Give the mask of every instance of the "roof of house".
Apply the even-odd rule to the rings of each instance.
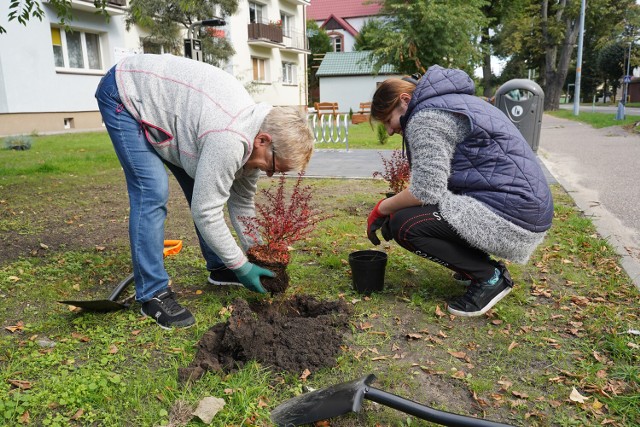
[[[317,77],[342,76],[369,75],[373,75],[373,64],[370,51],[356,51],[352,52],[328,52],[326,53],[316,74]],[[396,73],[392,65],[386,64],[379,70],[378,74],[392,74]]]
[[[338,26],[350,34],[355,37],[357,36],[358,32],[354,27],[345,20],[332,14],[325,21],[322,25],[322,29],[323,28],[327,29],[327,24],[329,24],[332,20],[335,21]]]
[[[311,0],[310,4],[307,8],[307,17],[316,21],[325,21],[331,14],[341,18],[348,18],[372,16],[377,15],[382,5],[376,2],[368,3],[372,0]]]

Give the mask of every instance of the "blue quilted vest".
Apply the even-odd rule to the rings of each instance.
[[[534,153],[522,135],[504,113],[492,105],[474,95],[474,84],[471,78],[461,70],[446,69],[436,65],[429,68],[424,77],[418,82],[407,110],[401,121],[403,132],[414,113],[426,109],[439,109],[462,114],[470,119],[471,132],[464,141],[457,145],[452,160],[448,187],[451,192],[472,197],[484,203],[499,216],[531,232],[544,232],[550,228],[553,216],[553,201],[547,181]],[[407,154],[410,162],[412,141],[407,140]]]

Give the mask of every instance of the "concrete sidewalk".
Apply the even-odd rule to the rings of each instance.
[[[619,127],[596,129],[575,121],[560,119],[544,114],[542,123],[541,136],[538,156],[557,180],[570,195],[581,210],[592,219],[599,233],[613,245],[622,258],[622,266],[640,291],[640,136],[630,133]]]
[[[393,150],[383,149],[378,150],[368,149],[357,150],[333,149],[320,148],[315,150],[311,160],[307,168],[305,176],[309,177],[326,178],[340,178],[369,179],[373,178],[373,173],[377,171],[383,172],[383,165],[381,159],[381,155],[388,159],[390,158]],[[544,164],[540,162],[549,183],[552,184],[557,182],[546,168]]]

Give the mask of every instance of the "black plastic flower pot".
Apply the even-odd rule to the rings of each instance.
[[[367,294],[378,291],[382,291],[384,287],[385,270],[387,262],[387,254],[380,251],[368,250],[352,252],[349,256],[349,262],[352,273],[353,287],[358,293]]]

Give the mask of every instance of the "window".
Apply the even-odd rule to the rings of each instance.
[[[328,34],[330,38],[333,47],[333,51],[336,52],[342,52],[343,50],[343,40],[344,36],[342,34],[333,32],[335,33],[330,33]]]
[[[288,63],[282,62],[282,82],[285,84],[296,84],[296,64],[292,63]]]
[[[283,31],[283,35],[286,37],[291,37],[291,26],[292,16],[285,14],[281,12],[280,17],[281,23],[281,27]]]
[[[262,5],[257,3],[249,2],[249,12],[250,14],[249,19],[250,23],[263,23],[263,7]]]
[[[53,27],[51,28],[53,49],[54,54],[55,66],[58,67],[64,67],[63,49],[62,48],[61,32],[59,28]]]
[[[266,82],[266,60],[264,59],[252,57],[253,69],[253,80],[255,81]]]
[[[102,70],[102,65],[100,41],[100,35],[93,33],[89,33],[76,30],[69,32],[57,27],[51,27],[52,44],[54,56],[54,63],[57,68],[82,69],[91,70]]]

